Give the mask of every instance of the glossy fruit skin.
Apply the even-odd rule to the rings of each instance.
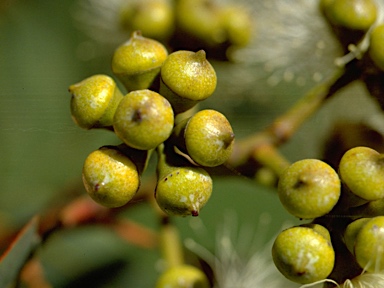
[[[200,165],[208,167],[214,167],[222,164],[228,160],[232,152],[234,143],[234,132],[227,118],[221,113],[215,110],[207,109],[198,112],[187,121],[183,134],[185,143],[185,147],[188,154],[194,161]]]
[[[103,147],[89,154],[84,163],[82,177],[85,189],[91,198],[96,202],[104,206],[112,208],[122,206],[129,202],[135,195],[139,187],[140,183],[139,173],[135,164],[125,155],[113,148]]]
[[[358,30],[365,31],[369,29],[376,20],[377,16],[377,8],[375,2],[372,0],[330,0],[326,1],[322,1],[323,3],[322,5],[325,13],[333,24],[350,29],[354,30]]]
[[[168,52],[164,45],[157,41],[143,36],[142,36],[140,31],[134,31],[128,41],[119,46],[115,51],[112,60],[112,71],[124,85],[128,91],[145,89],[149,88],[159,73],[162,65],[168,55]]]
[[[98,74],[87,78],[76,84],[74,84],[69,87],[69,91],[72,96],[70,104],[72,118],[79,127],[86,129],[99,128],[112,126],[114,113],[119,103],[123,96],[113,79],[106,75]]]
[[[384,71],[384,24],[380,24],[373,28],[370,35],[370,41],[369,54],[372,60],[375,64],[379,68]]]
[[[284,276],[292,281],[303,284],[307,284],[327,278],[334,268],[335,254],[331,242],[313,229],[311,228],[298,226],[296,227],[289,228],[281,232],[276,238],[272,248],[273,261],[278,269]]]
[[[153,149],[166,140],[171,135],[174,124],[174,116],[172,108],[169,102],[159,94],[153,91],[146,89],[129,92],[122,100],[116,110],[114,118],[113,127],[117,136],[129,146],[136,149],[143,150],[148,150]]]
[[[373,218],[366,222],[357,234],[354,247],[354,253],[357,261],[360,266],[367,271],[372,272],[384,271],[384,216],[378,216]]]
[[[210,286],[209,282],[206,276],[202,271],[195,267],[190,265],[181,265],[170,268],[163,273],[158,280],[155,287],[158,288],[209,288]]]
[[[167,0],[146,0],[144,1],[137,1],[133,3],[127,3],[126,7],[123,8],[120,17],[121,25],[128,31],[141,31],[142,35],[151,39],[164,40],[168,39],[174,30],[175,22],[174,8],[171,2]]]
[[[341,187],[340,179],[334,169],[324,162],[316,159],[304,159],[294,163],[285,170],[279,179],[278,188],[278,195],[281,202],[288,212],[297,217],[306,219],[319,217],[329,213],[339,200]]]
[[[161,71],[160,94],[167,98],[172,105],[176,113],[183,112],[191,108],[199,102],[211,96],[215,91],[217,83],[217,78],[215,70],[206,58],[205,50],[200,50],[196,52],[181,50],[170,54],[162,65]]]
[[[356,147],[347,151],[340,160],[339,167],[339,172],[341,179],[356,196],[369,201],[380,199],[384,197],[384,184],[382,176],[384,172],[384,157],[377,151],[368,147]]]

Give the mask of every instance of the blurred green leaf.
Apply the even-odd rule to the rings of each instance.
[[[40,242],[40,238],[38,234],[38,226],[39,222],[37,217],[34,217],[30,222],[26,224],[22,230],[19,233],[16,238],[11,244],[9,248],[5,252],[0,259],[0,287],[9,287],[16,282],[17,277],[21,269],[32,252],[37,246]]]

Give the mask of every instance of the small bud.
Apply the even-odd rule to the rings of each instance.
[[[106,75],[94,75],[76,84],[74,84],[69,87],[69,91],[72,95],[71,102],[71,112],[74,122],[79,126],[86,129],[106,127],[112,126],[114,114],[119,103],[123,96],[113,79]]]
[[[202,271],[195,267],[190,265],[181,265],[170,268],[163,273],[158,280],[155,287],[158,288],[209,288],[210,286],[209,282],[206,276]]]
[[[129,40],[117,48],[112,59],[112,71],[124,85],[128,91],[145,89],[149,88],[154,81],[157,75],[159,74],[161,66],[167,57],[168,53],[165,47],[160,42],[141,36],[140,31],[134,32]]]
[[[172,105],[176,113],[181,113],[191,108],[199,102],[211,96],[216,89],[217,79],[215,71],[211,64],[207,61],[204,49],[197,52],[185,51],[181,50],[170,54],[162,66],[161,71],[160,94],[167,98]]]

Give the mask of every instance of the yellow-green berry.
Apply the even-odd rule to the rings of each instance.
[[[205,169],[199,167],[187,165],[176,166],[167,162],[166,156],[161,147],[158,150],[158,167],[157,165],[158,180],[155,195],[156,200],[160,208],[166,213],[171,215],[186,216],[190,215],[194,216],[198,216],[201,210],[208,201],[212,193],[212,179],[209,174]],[[182,157],[178,155],[172,155],[175,157]]]
[[[112,71],[124,85],[128,91],[146,89],[150,87],[159,73],[162,65],[169,54],[163,44],[155,40],[142,36],[139,31],[134,31],[128,41],[119,46],[115,51],[112,60]]]
[[[370,34],[370,41],[369,54],[372,60],[375,64],[378,67],[382,70],[384,70],[384,23],[373,28]]]
[[[195,267],[190,265],[181,265],[179,266],[175,266],[167,270],[161,275],[156,284],[156,288],[209,288],[210,286],[209,282],[206,275],[202,271]]]
[[[361,229],[370,219],[371,218],[360,218],[356,220],[355,220],[349,224],[346,228],[344,232],[344,241],[346,245],[346,246],[351,253],[354,254],[354,249],[356,237]]]
[[[220,15],[220,8],[213,0],[180,0],[176,2],[176,18],[177,24],[183,33],[191,36],[198,41],[210,46],[217,45],[225,41],[225,32],[222,26]]]
[[[226,40],[232,45],[241,47],[246,45],[250,42],[253,30],[253,24],[249,12],[241,6],[233,5],[228,5],[220,9],[222,10],[220,11],[221,19],[221,24],[225,32],[226,36]]]
[[[354,147],[356,148],[349,149],[342,157],[339,164],[339,172],[341,179],[356,196],[369,201],[380,199],[384,197],[384,182],[383,178],[384,172],[384,156],[372,148],[366,147]]]
[[[339,200],[341,187],[340,180],[335,170],[330,166],[324,162],[316,159],[305,159],[296,162],[289,166],[282,174],[278,183],[278,195],[281,202],[288,212],[297,217],[306,219],[320,217],[330,212]]]
[[[146,0],[142,1],[131,1],[131,3],[127,2],[127,5],[122,10],[120,17],[121,24],[126,31],[140,31],[146,37],[161,40],[167,39],[174,32],[175,18],[173,4],[168,0]]]
[[[84,163],[82,174],[83,183],[87,192],[92,199],[98,203],[104,206],[113,208],[122,206],[129,202],[135,195],[139,187],[140,181],[139,174],[136,166],[129,157],[121,153],[118,149],[107,147],[103,147],[89,154]]]
[[[86,129],[106,127],[112,126],[114,114],[118,104],[123,97],[114,80],[110,76],[100,74],[89,77],[76,84],[74,84],[69,87],[69,91],[72,96],[70,105],[72,118],[77,125]]]
[[[273,245],[272,250],[273,261],[280,272],[287,278],[295,282],[305,284],[325,279],[329,276],[333,269],[335,260],[335,253],[330,241],[311,228],[298,226],[290,228],[283,231],[278,235]]]
[[[147,89],[133,91],[127,94],[120,103],[116,110],[113,125],[116,135],[129,146],[141,150],[148,150],[153,149],[166,140],[171,135],[174,124],[174,116],[172,108],[168,100],[157,93]]]
[[[230,123],[223,114],[215,110],[207,109],[198,112],[186,121],[182,122],[176,126],[175,130],[182,130],[180,134],[182,139],[178,139],[182,150],[186,150],[185,152],[191,157],[193,161],[200,165],[208,167],[212,167],[220,165],[227,161],[232,152],[234,143],[234,133]]]
[[[211,96],[216,89],[217,79],[215,70],[206,58],[206,54],[204,50],[200,50],[196,52],[181,50],[171,53],[166,59],[161,68],[160,94],[167,98],[172,105],[176,113],[183,112],[191,108],[199,102]]]
[[[378,216],[371,219],[364,224],[357,234],[355,242],[354,250],[354,254],[359,265],[364,269],[369,272],[378,272],[384,270],[384,216]]]
[[[354,30],[358,30],[365,31],[369,29],[376,20],[377,16],[377,9],[376,4],[374,0],[329,0],[327,1],[323,1],[323,8],[325,13],[331,22],[335,25]]]

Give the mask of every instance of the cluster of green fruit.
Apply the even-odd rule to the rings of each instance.
[[[137,31],[132,34],[129,40],[117,48],[112,58],[112,71],[128,91],[124,97],[112,77],[105,75],[94,75],[70,86],[72,117],[77,125],[85,129],[105,128],[114,132],[123,143],[117,146],[104,146],[93,152],[86,158],[83,169],[83,180],[86,190],[95,201],[107,207],[119,207],[124,205],[134,197],[140,186],[140,178],[146,167],[153,150],[157,151],[157,171],[158,181],[155,193],[156,200],[162,210],[171,215],[188,215],[197,216],[210,197],[212,190],[212,179],[204,167],[213,167],[223,164],[231,154],[234,141],[234,134],[230,123],[222,113],[211,109],[202,110],[194,113],[190,112],[196,104],[212,95],[216,87],[217,80],[215,71],[207,59],[204,50],[196,52],[181,50],[169,54],[165,47],[156,40],[144,37]]]
[[[278,235],[272,248],[274,262],[279,270],[289,279],[296,282],[305,284],[323,280],[330,276],[334,269],[336,257],[338,250],[342,251],[339,261],[339,265],[351,266],[350,259],[355,259],[356,265],[365,271],[376,272],[384,270],[384,187],[383,183],[384,161],[384,156],[373,149],[366,147],[355,147],[345,152],[339,163],[338,173],[330,166],[322,161],[314,159],[308,159],[297,161],[286,169],[279,180],[278,187],[278,195],[284,207],[294,216],[307,219],[314,218],[312,223],[286,229]],[[343,249],[339,245],[335,247],[331,242],[342,243]],[[350,255],[342,254],[349,250]]]
[[[320,6],[324,14],[331,24],[342,43],[346,45],[345,49],[351,49],[351,43],[353,46],[357,42],[361,41],[362,51],[355,51],[356,55],[359,57],[368,49],[367,55],[377,68],[384,70],[384,23],[379,23],[380,19],[376,0],[320,0]],[[369,43],[369,45],[364,45],[365,43]],[[364,39],[368,40],[363,43]]]
[[[144,36],[164,42],[171,42],[178,50],[180,45],[184,47],[196,47],[196,45],[208,48],[221,46],[230,47],[241,47],[247,45],[250,40],[253,26],[249,12],[239,4],[220,3],[210,0],[146,0],[144,1],[128,1],[126,5],[121,8],[120,17],[120,23],[124,30],[129,31],[141,30]]]

